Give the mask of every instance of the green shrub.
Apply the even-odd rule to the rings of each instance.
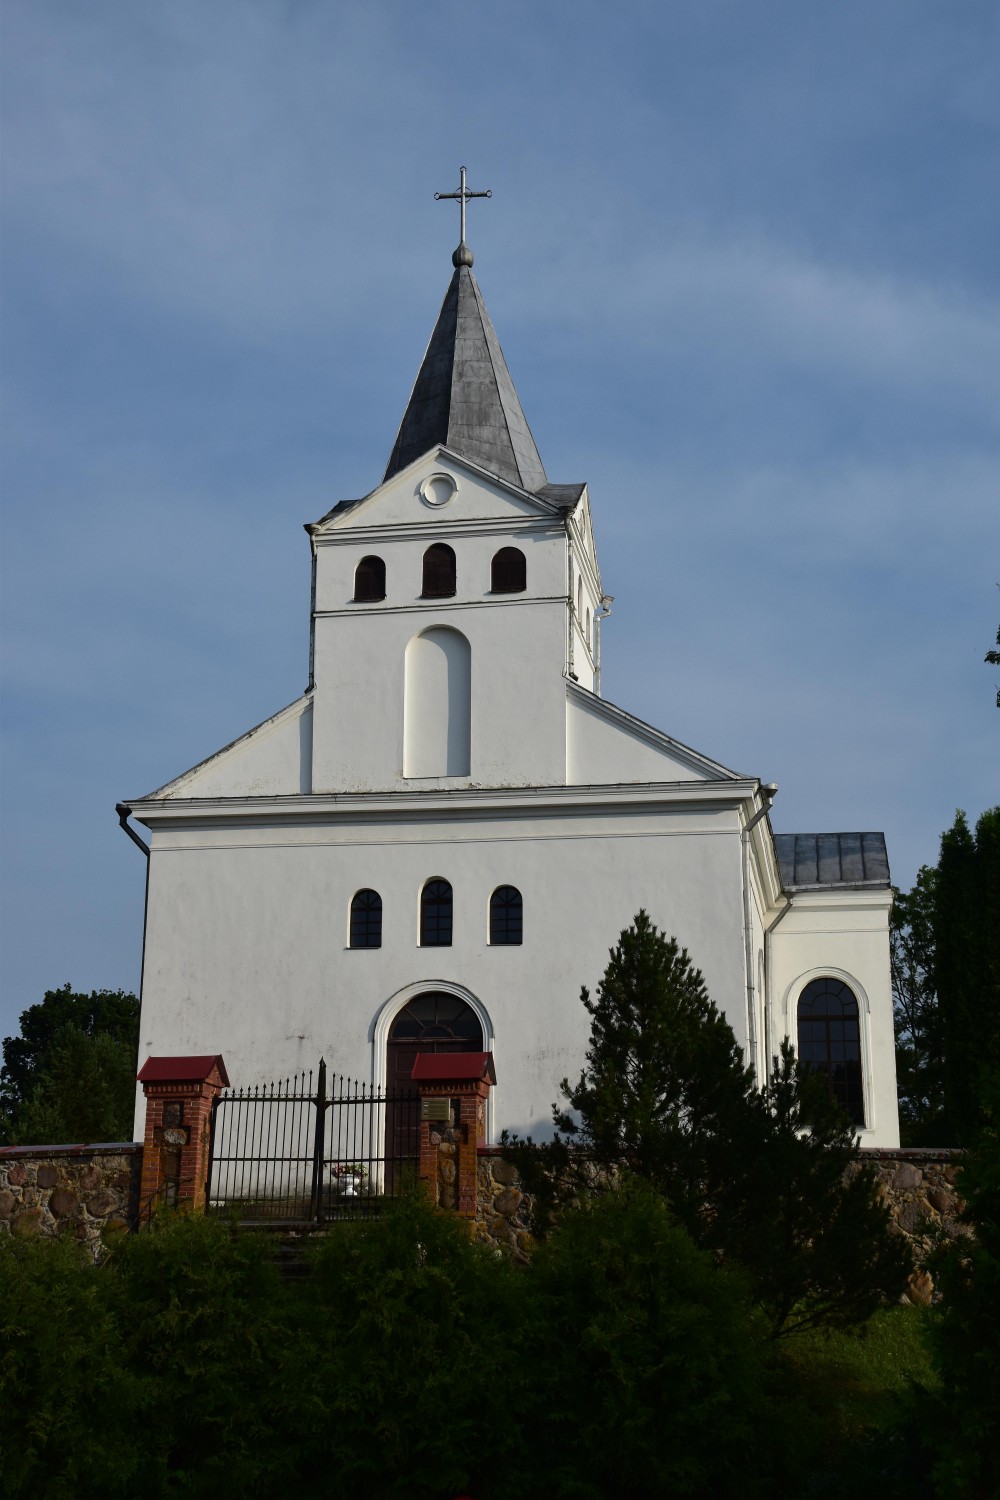
[[[0,1239],[0,1444],[2,1484],[6,1496],[32,1495],[61,1500],[98,1492],[109,1497],[138,1494],[139,1453],[129,1435],[141,1425],[153,1395],[147,1382],[129,1366],[120,1323],[107,1298],[108,1282],[74,1241]]]
[[[573,1500],[610,1496],[750,1496],[766,1489],[776,1414],[768,1409],[778,1363],[767,1345],[765,1321],[751,1311],[744,1279],[714,1265],[709,1254],[698,1250],[653,1188],[633,1179],[570,1215],[538,1251],[530,1268],[533,1320],[526,1361],[532,1391],[526,1420],[544,1481],[537,1492]]]

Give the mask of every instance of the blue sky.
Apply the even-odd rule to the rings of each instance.
[[[3,958],[0,1033],[47,988],[139,985],[144,861],[119,831],[113,805],[161,784],[295,697],[306,684],[309,562],[302,524],[378,482],[451,269],[458,211],[432,195],[455,187],[461,161],[493,201],[469,208],[477,274],[551,480],[589,481],[605,586],[617,599],[604,639],[606,696],[728,765],[779,783],[776,830],[885,829],[895,880],[907,887],[960,806],[973,817],[1000,799],[999,671],[982,663],[1000,620],[999,298],[1000,14],[993,2],[759,0],[446,3],[190,0],[8,0],[4,13],[3,286]]]

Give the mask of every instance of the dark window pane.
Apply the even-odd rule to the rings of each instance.
[[[504,885],[496,889],[491,897],[490,908],[490,945],[518,945],[522,944],[523,926],[523,906],[521,894],[514,886]]]
[[[378,601],[385,598],[385,565],[383,560],[376,556],[367,556],[358,564],[355,575],[354,602]]]
[[[526,587],[526,562],[524,554],[517,547],[504,547],[497,552],[492,559],[491,576],[491,591],[495,593],[511,593],[524,591]]]
[[[362,889],[356,893],[351,903],[350,924],[350,947],[355,948],[377,948],[381,946],[382,926],[382,903],[380,895],[372,889]]]
[[[798,1053],[803,1064],[825,1075],[828,1088],[855,1124],[864,1125],[862,1077],[860,1063],[860,1024],[857,1000],[849,986],[830,976],[810,982],[803,991],[798,1001]]]
[[[397,1015],[390,1029],[389,1039],[392,1043],[408,1040],[426,1043],[461,1043],[472,1044],[461,1050],[480,1050],[483,1046],[483,1035],[479,1019],[469,1005],[456,997],[440,992],[426,992],[409,1001]]]
[[[422,946],[450,946],[452,942],[452,923],[453,907],[452,888],[447,881],[436,879],[428,882],[424,887],[421,898],[420,942]]]
[[[422,593],[424,597],[452,597],[456,591],[456,560],[454,550],[446,544],[435,544],[428,548],[423,557],[423,570]]]

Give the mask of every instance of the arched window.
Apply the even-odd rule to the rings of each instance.
[[[582,621],[583,595],[583,584],[582,577],[578,576],[577,587],[577,616],[578,620]]]
[[[491,568],[491,592],[496,593],[508,593],[523,592],[526,588],[526,560],[524,554],[516,547],[509,546],[500,549],[493,557]]]
[[[495,946],[508,945],[521,945],[523,934],[523,903],[520,891],[515,887],[508,885],[502,885],[493,892],[490,903],[490,944]]]
[[[352,899],[350,913],[350,948],[377,948],[381,946],[382,932],[382,901],[379,893],[372,889],[366,888],[358,891]]]
[[[420,994],[407,1002],[393,1020],[387,1039],[387,1082],[389,1089],[405,1095],[414,1092],[411,1076],[415,1058],[422,1053],[484,1051],[483,1027],[475,1011],[464,1001],[449,993],[431,991]],[[412,1136],[414,1149],[396,1151],[396,1156],[419,1155],[414,1115],[408,1111],[396,1111],[395,1130],[387,1133],[387,1138]]]
[[[446,544],[438,543],[429,547],[424,554],[423,563],[422,596],[427,597],[450,597],[456,593],[456,560],[454,550]]]
[[[432,879],[426,883],[421,894],[420,925],[420,946],[452,946],[453,897],[451,884],[442,879]]]
[[[588,606],[586,611],[584,635],[588,649],[592,649],[591,622],[591,612]]]
[[[386,594],[385,585],[385,563],[380,557],[372,555],[362,558],[357,567],[355,573],[354,602],[366,602],[383,600]]]
[[[808,1068],[824,1074],[831,1092],[839,1101],[852,1121],[859,1126],[864,1124],[863,1096],[861,1066],[859,1009],[857,999],[848,985],[833,977],[824,977],[812,981],[803,989],[798,1002],[798,1051],[800,1059]]]

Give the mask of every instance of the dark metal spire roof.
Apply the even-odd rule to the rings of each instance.
[[[414,386],[385,473],[383,483],[439,443],[472,460],[491,473],[532,493],[547,486],[547,478],[474,275],[465,263],[455,270]]]

